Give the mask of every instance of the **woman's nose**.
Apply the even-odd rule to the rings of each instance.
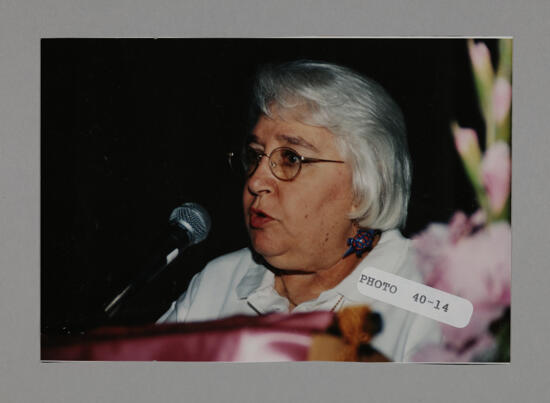
[[[247,182],[247,186],[250,192],[254,194],[267,193],[272,193],[276,184],[275,182],[276,180],[269,166],[270,162],[269,157],[263,156],[259,159],[257,168],[252,175],[248,178]]]

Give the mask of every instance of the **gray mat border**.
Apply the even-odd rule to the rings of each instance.
[[[17,1],[0,0],[0,236],[0,324],[0,393],[4,402],[25,402],[170,401],[298,401],[449,402],[482,401],[516,402],[538,401],[547,394],[548,347],[546,342],[549,319],[544,298],[549,278],[545,254],[548,236],[543,232],[549,219],[545,213],[549,198],[548,182],[550,139],[548,131],[549,103],[546,97],[550,90],[546,74],[549,64],[549,31],[550,3],[543,1],[346,1],[295,2],[284,0],[262,4],[256,1],[63,1]],[[513,287],[512,365],[343,364],[339,363],[232,364],[143,363],[39,363],[40,183],[40,63],[40,37],[176,37],[313,36],[317,35],[346,36],[481,36],[513,36],[515,40],[513,134]]]

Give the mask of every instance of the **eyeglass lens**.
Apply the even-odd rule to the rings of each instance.
[[[273,174],[278,178],[284,180],[289,180],[294,178],[299,172],[301,163],[301,159],[299,155],[291,149],[284,148],[280,148],[273,151],[269,157],[269,166]],[[265,154],[257,151],[250,147],[247,147],[243,156],[243,162],[245,171],[248,175],[252,175],[255,171],[261,159]]]

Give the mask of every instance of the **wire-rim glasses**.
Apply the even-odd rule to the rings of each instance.
[[[241,166],[244,170],[245,175],[249,177],[253,175],[257,169],[262,158],[267,156],[268,160],[268,165],[273,175],[278,179],[284,181],[290,181],[296,178],[301,171],[302,165],[308,163],[330,162],[333,163],[344,163],[344,161],[312,158],[302,156],[296,151],[288,147],[280,147],[273,150],[269,155],[253,148],[248,145],[243,151],[241,157]],[[228,154],[230,165],[234,168],[240,164],[236,163],[236,156],[233,152]]]

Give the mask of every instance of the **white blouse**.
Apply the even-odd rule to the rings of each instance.
[[[415,266],[410,241],[402,236],[397,229],[383,232],[377,245],[345,279],[334,288],[323,292],[316,299],[302,303],[295,307],[293,312],[306,312],[322,310],[330,310],[337,304],[337,310],[343,306],[365,304],[372,310],[379,313],[383,320],[383,330],[372,339],[371,345],[393,361],[410,361],[411,357],[421,346],[431,343],[439,343],[441,339],[440,327],[436,321],[371,298],[359,293],[357,286],[362,270],[367,266],[377,268],[413,281],[421,282],[421,276]],[[264,266],[255,262],[249,249],[245,248],[212,260],[204,269],[193,277],[188,288],[158,321],[158,323],[175,322],[187,322],[211,320],[237,315],[255,315],[273,312],[289,312],[289,301],[274,290],[274,274]]]

